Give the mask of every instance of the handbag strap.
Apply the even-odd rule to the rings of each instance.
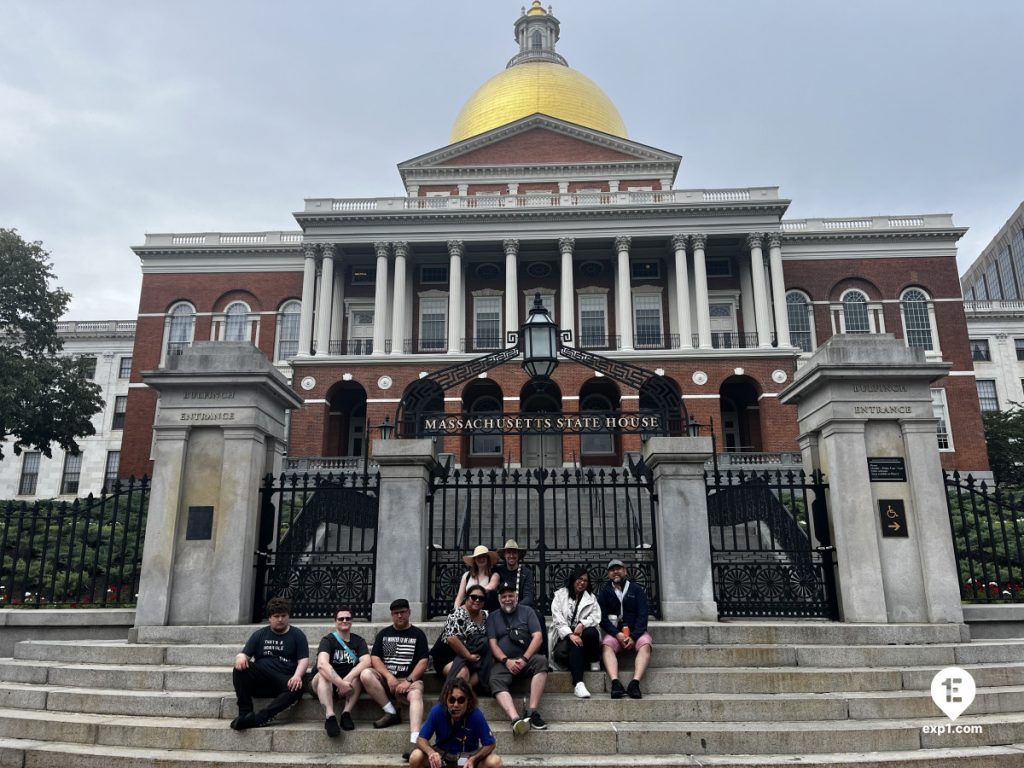
[[[334,630],[332,633],[335,638],[340,644],[345,652],[350,663],[355,664],[359,661],[355,654],[343,639],[338,631]]]

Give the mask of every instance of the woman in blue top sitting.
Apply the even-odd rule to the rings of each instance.
[[[471,768],[502,768],[502,760],[495,753],[496,740],[484,715],[477,705],[477,699],[469,683],[461,677],[453,677],[448,679],[442,689],[438,703],[433,706],[426,718],[416,742],[416,747],[409,756],[410,765],[414,768],[454,768],[461,765]]]

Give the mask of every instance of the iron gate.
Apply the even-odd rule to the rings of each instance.
[[[809,477],[802,472],[724,473],[715,471],[705,474],[714,591],[720,617],[789,617],[838,619],[834,558],[834,549],[831,545],[825,493],[827,488],[822,474],[816,471]]]
[[[564,584],[571,571],[578,566],[588,567],[595,590],[605,581],[607,560],[620,557],[627,565],[630,579],[646,588],[653,616],[660,617],[656,532],[653,515],[657,501],[650,475],[642,465],[627,469],[523,469],[457,470],[437,473],[432,480],[428,500],[430,543],[428,555],[429,590],[428,609],[432,617],[450,613],[462,573],[467,569],[461,558],[481,543],[496,551],[511,537],[527,550],[524,563],[533,568],[537,577],[537,606],[547,614],[553,593]]]
[[[370,618],[375,582],[379,485],[379,474],[352,472],[343,474],[268,476],[260,491],[261,509],[256,558],[256,590],[253,611],[253,621],[261,621],[265,602],[276,595],[292,600],[292,616],[298,618],[323,618],[341,605],[349,606],[357,617]]]

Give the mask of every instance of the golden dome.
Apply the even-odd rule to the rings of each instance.
[[[511,66],[488,80],[466,102],[455,121],[450,138],[451,143],[455,143],[533,114],[539,113],[623,138],[627,136],[625,126],[614,104],[594,82],[580,73],[564,65],[541,61],[530,61]]]
[[[547,15],[547,12],[543,9],[542,5],[541,0],[533,0],[531,7],[525,15],[530,16]]]

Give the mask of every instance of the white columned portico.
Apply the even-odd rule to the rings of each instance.
[[[575,321],[573,263],[574,238],[568,237],[562,237],[558,242],[561,258],[561,279],[559,292],[560,298],[560,314],[558,322],[560,328],[570,331],[572,335],[572,340],[565,343],[569,346],[575,346]]]
[[[503,240],[503,247],[505,255],[506,274],[505,279],[505,327],[506,331],[518,330],[519,326],[518,311],[518,260],[519,240],[510,238]]]
[[[698,340],[699,349],[712,349],[712,343],[710,325],[710,313],[705,256],[706,234],[698,233],[691,236],[693,251],[695,292]]]
[[[767,286],[764,269],[761,233],[752,233],[747,236],[747,242],[750,252],[755,317],[759,347],[771,347],[772,343],[767,298]]]
[[[689,348],[692,343],[691,318],[689,295],[689,285],[686,248],[688,239],[686,235],[678,234],[673,236],[671,240],[675,261],[675,289],[676,297],[677,321],[680,337],[680,349]]]
[[[374,305],[373,354],[384,354],[386,346],[386,337],[387,325],[386,321],[388,288],[388,259],[390,247],[388,242],[375,242],[374,246],[376,254],[375,290]]]
[[[312,346],[314,309],[316,290],[316,245],[312,243],[303,243],[304,257],[303,282],[300,316],[299,347],[297,357],[308,357]]]
[[[632,304],[629,258],[630,254],[631,236],[623,235],[615,238],[615,246],[618,256],[616,294],[616,326],[620,341],[619,350],[631,351],[633,347]]]
[[[770,273],[775,320],[777,344],[779,348],[791,346],[788,322],[788,311],[782,261],[781,244],[781,233],[770,233],[768,236]]]
[[[460,353],[460,342],[461,330],[464,326],[462,319],[463,302],[462,275],[462,258],[464,251],[463,240],[448,240],[447,245],[450,259],[449,266],[449,282],[450,288],[449,297],[448,340],[448,353]]]
[[[322,257],[319,294],[320,298],[320,305],[317,309],[316,316],[316,355],[321,356],[328,355],[330,351],[329,346],[331,323],[332,319],[334,287],[334,267],[335,245],[330,243],[322,243],[321,248]]]
[[[394,278],[392,328],[391,354],[402,354],[404,350],[404,337],[406,304],[405,300],[407,268],[406,260],[409,252],[408,243],[404,242],[396,242],[392,244],[394,255]]]

